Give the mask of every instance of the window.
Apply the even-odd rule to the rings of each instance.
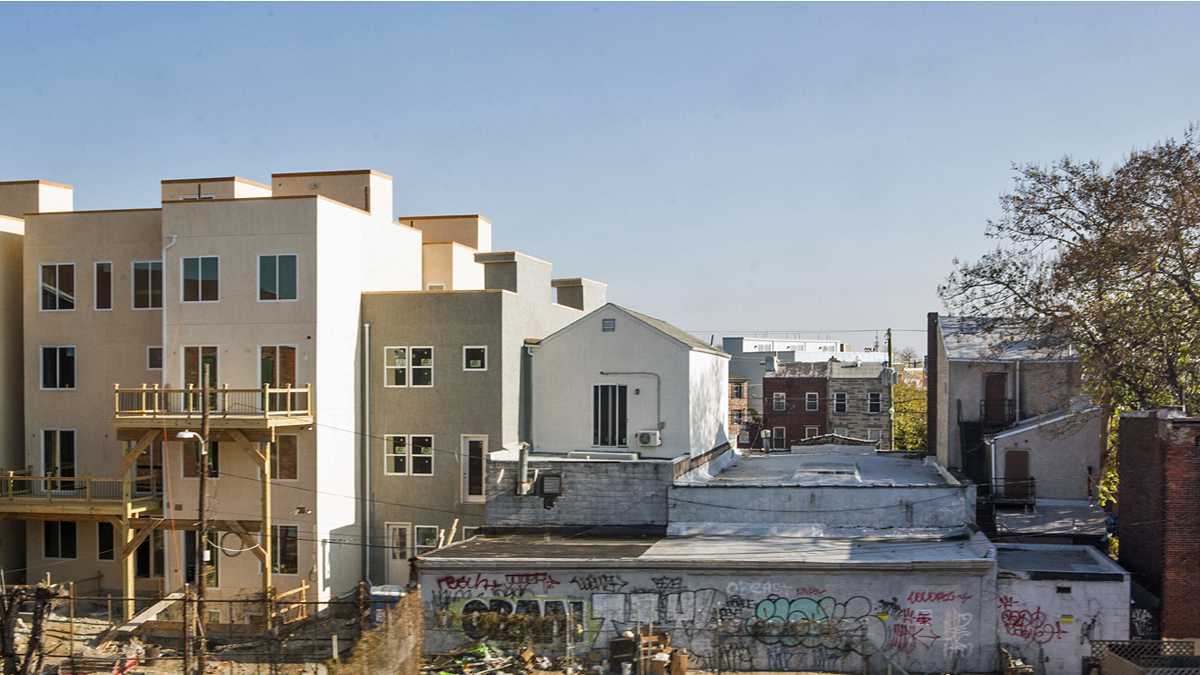
[[[138,309],[162,309],[162,261],[134,261],[133,266],[133,308]]]
[[[880,440],[880,429],[868,429],[866,435],[867,440],[874,441]]]
[[[615,332],[616,320],[615,318],[603,318],[602,321],[602,327],[601,325],[602,332]]]
[[[627,385],[604,384],[593,386],[593,445],[600,447],[625,447],[627,443]]]
[[[110,561],[115,559],[114,550],[114,527],[112,523],[108,522],[97,522],[97,556],[98,560],[108,560]]]
[[[259,256],[259,301],[288,301],[297,299],[297,256],[293,254]]]
[[[385,372],[384,387],[407,387],[408,361],[408,351],[406,347],[384,347],[384,364]]]
[[[62,263],[60,264],[41,264],[41,311],[67,311],[75,309],[74,263]]]
[[[201,465],[201,457],[199,453],[200,441],[185,441],[183,448],[183,478],[198,478]],[[209,466],[209,478],[219,478],[219,455],[220,443],[215,441],[209,441],[207,451]]]
[[[136,461],[136,479],[134,483],[134,493],[141,495],[158,493],[162,487],[162,472],[163,468],[162,455],[162,439],[153,441],[150,447],[144,452],[139,455]]]
[[[389,556],[392,560],[399,561],[406,561],[410,558],[409,541],[410,526],[406,523],[387,523],[386,526],[388,535],[387,544],[389,550]]]
[[[216,388],[219,381],[218,364],[218,348],[214,346],[184,346],[183,351],[183,384],[199,389],[203,386],[202,375],[205,365],[208,370],[208,384],[210,388],[210,397],[209,405],[210,409],[215,409],[218,398],[216,392],[212,392],[211,389]],[[201,395],[197,392],[192,394],[187,402],[190,410],[197,411],[201,410]]]
[[[463,371],[486,371],[488,366],[487,363],[487,346],[465,346],[463,349]]]
[[[805,397],[805,408],[807,412],[815,412],[819,410],[819,394],[816,392],[806,392]]]
[[[845,437],[849,437],[848,429],[845,427],[835,427],[834,433],[839,436]]]
[[[147,370],[161,370],[163,362],[163,348],[160,346],[149,346],[147,349]]]
[[[731,412],[731,420],[733,424],[743,424],[744,415],[743,411],[739,410],[735,410]]]
[[[412,475],[433,475],[434,454],[434,441],[433,436],[419,436],[413,435],[410,440],[411,458],[411,469]]]
[[[414,533],[415,555],[419,556],[433,551],[438,548],[438,540],[439,528],[436,526],[424,526],[418,525],[414,527]]]
[[[462,444],[463,488],[464,502],[483,502],[485,495],[484,489],[486,472],[487,436],[468,436],[464,435],[461,440]]]
[[[731,397],[737,399],[744,398],[744,387],[742,383],[731,384]]]
[[[785,412],[787,409],[787,394],[784,392],[773,392],[772,399],[773,410],[776,412]]]
[[[297,526],[279,525],[271,525],[272,572],[278,574],[298,574],[298,530]]]
[[[433,347],[411,347],[411,387],[432,387],[434,383],[433,369],[434,363],[434,352]]]
[[[72,521],[44,521],[43,532],[44,558],[76,559],[76,523]]]
[[[215,256],[205,256],[203,257],[183,257],[182,262],[182,302],[215,302],[219,300],[219,259]]]
[[[811,438],[815,437],[819,435],[819,427],[815,426],[805,426],[805,438]]]
[[[41,348],[41,366],[42,372],[41,389],[75,389],[75,346],[50,346]]]
[[[207,559],[202,562],[207,585],[211,588],[219,587],[219,550],[215,545],[211,535],[207,538],[205,552]],[[185,531],[184,536],[185,583],[197,584],[196,565],[197,532],[193,531]]]
[[[441,291],[445,290],[445,283],[429,283],[426,287],[426,291]]]
[[[94,268],[94,308],[97,310],[112,310],[112,262],[96,262]]]
[[[867,397],[868,407],[868,413],[875,414],[881,413],[882,411],[881,392],[870,392]]]
[[[434,437],[427,435],[385,435],[384,439],[385,447],[385,475],[433,475],[434,454]]]
[[[298,437],[294,435],[279,435],[274,443],[270,443],[270,470],[271,478],[275,480],[296,480],[298,473],[297,462],[298,464],[297,451]]]
[[[787,449],[787,436],[785,427],[774,427],[771,434],[772,444],[775,449]]]
[[[466,526],[462,528],[462,539],[467,540],[472,538],[477,535],[477,531],[481,528],[475,527]]]
[[[75,430],[56,430],[50,429],[42,431],[43,439],[43,462],[42,466],[45,476],[55,476],[55,480],[47,480],[47,489],[54,491],[60,490],[67,491],[72,491],[76,489],[76,483],[72,480],[63,480],[74,478],[76,474],[75,457]]]
[[[162,577],[165,568],[163,531],[155,531],[144,541],[138,547],[135,552],[135,573],[138,578],[155,578]]]
[[[846,392],[838,392],[834,394],[834,413],[846,413],[848,410],[848,396]]]

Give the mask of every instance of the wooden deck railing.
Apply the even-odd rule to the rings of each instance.
[[[209,411],[212,418],[272,418],[305,417],[311,415],[311,385],[275,387],[264,386],[258,389],[232,388],[225,385],[209,389]],[[138,388],[124,388],[114,385],[114,415],[118,418],[200,418],[202,405],[202,389],[192,386],[181,388],[161,388],[157,385],[143,385]]]
[[[32,475],[14,470],[6,470],[0,476],[0,501],[75,502],[120,502],[123,498],[123,480],[119,478],[87,476]],[[132,499],[156,497],[162,493],[156,489],[148,492],[141,491],[130,495]],[[149,481],[153,484],[155,476],[150,474],[131,477],[132,481]]]

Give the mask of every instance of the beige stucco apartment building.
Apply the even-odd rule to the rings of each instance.
[[[178,438],[182,431],[200,432],[202,372],[209,371],[209,441],[210,597],[249,597],[307,586],[309,599],[347,593],[361,578],[385,582],[384,557],[412,556],[416,524],[436,528],[439,538],[470,523],[477,509],[461,492],[462,472],[441,471],[435,480],[383,479],[383,444],[369,439],[436,432],[440,450],[461,453],[460,437],[485,438],[484,448],[517,443],[520,347],[525,338],[544,335],[578,316],[582,307],[553,303],[548,264],[517,253],[491,253],[491,224],[479,216],[392,217],[392,178],[373,170],[273,174],[269,185],[238,177],[164,180],[157,208],[74,212],[70,187],[40,181],[0,184],[0,311],[0,435],[5,441],[0,537],[24,537],[24,546],[5,545],[0,565],[31,578],[90,579],[115,594],[155,597],[195,582],[195,526],[199,496],[198,444]],[[381,547],[378,570],[368,569],[363,551],[387,545],[389,527],[375,515],[410,524],[395,553]],[[224,606],[212,619],[233,622],[261,619],[260,605]],[[398,371],[401,344],[408,389],[384,386]],[[420,518],[396,505],[424,503],[441,509]],[[392,510],[372,510],[365,493]],[[483,357],[483,378],[468,366]]]

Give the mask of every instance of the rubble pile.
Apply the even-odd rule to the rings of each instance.
[[[528,646],[520,649],[508,649],[486,642],[480,643],[451,652],[431,657],[421,669],[423,673],[431,673],[435,675],[481,675],[493,673],[497,675],[530,675],[535,672],[552,670],[555,665],[551,658],[536,655]]]

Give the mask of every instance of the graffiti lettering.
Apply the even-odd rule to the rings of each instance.
[[[871,653],[880,642],[884,632],[882,621],[872,613],[872,602],[865,597],[855,596],[843,601],[832,597],[788,599],[772,595],[756,604],[754,617],[747,619],[745,625],[746,631],[762,644],[773,645],[836,648],[859,653]]]
[[[730,595],[740,594],[765,596],[770,595],[788,595],[792,594],[792,587],[787,585],[769,581],[735,581],[727,584],[726,593]]]
[[[620,591],[629,584],[619,576],[610,574],[588,574],[586,575],[577,575],[570,580],[580,591],[614,593]]]
[[[922,604],[937,603],[964,602],[974,597],[969,594],[961,593],[953,591],[911,591],[905,600],[909,604]]]
[[[1027,609],[1020,600],[1009,596],[1002,596],[997,600],[1001,610],[1001,622],[1007,635],[1038,644],[1045,644],[1053,640],[1061,639],[1066,634],[1059,621],[1051,622],[1039,606],[1031,610]]]
[[[942,637],[934,631],[932,624],[932,616],[929,610],[905,607],[893,613],[888,634],[887,648],[907,654],[912,654],[918,646],[927,649],[937,640]]]
[[[966,641],[971,635],[967,629],[973,618],[971,614],[961,613],[954,609],[948,609],[945,614],[943,626],[943,647],[944,655],[951,657],[968,654],[971,645]]]
[[[670,592],[683,590],[684,587],[682,577],[672,577],[662,576],[660,577],[653,577],[652,581],[656,590],[662,592]]]

